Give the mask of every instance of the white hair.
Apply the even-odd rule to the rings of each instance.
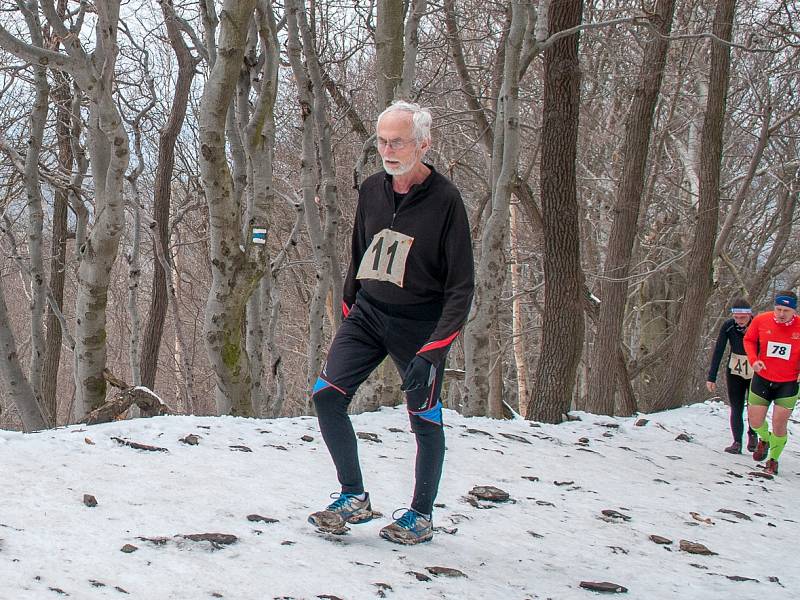
[[[426,140],[430,140],[431,132],[432,117],[430,112],[427,108],[423,108],[418,104],[400,100],[393,103],[388,107],[378,116],[377,125],[379,125],[383,117],[389,113],[394,112],[403,112],[412,115],[412,134],[418,143]]]

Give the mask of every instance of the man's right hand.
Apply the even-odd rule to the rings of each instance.
[[[715,392],[717,387],[716,382],[710,381],[706,381],[706,387],[709,392]]]
[[[752,364],[753,372],[758,373],[763,370],[766,370],[766,366],[764,362],[760,360],[759,360]]]

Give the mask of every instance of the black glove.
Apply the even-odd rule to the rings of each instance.
[[[410,362],[405,371],[401,388],[402,391],[407,392],[429,387],[433,381],[436,370],[434,365],[423,357],[416,355]]]

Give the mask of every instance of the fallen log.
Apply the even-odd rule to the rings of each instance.
[[[121,389],[114,397],[98,408],[90,412],[82,422],[88,425],[110,422],[116,419],[134,404],[140,408],[143,415],[152,416],[159,416],[174,413],[153,391],[148,388],[141,386],[132,387],[127,385],[107,371],[104,374],[109,384]]]

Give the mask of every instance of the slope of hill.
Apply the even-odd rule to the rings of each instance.
[[[374,507],[385,517],[352,528],[346,536],[320,536],[306,521],[307,514],[324,507],[337,487],[333,467],[313,418],[258,420],[230,418],[164,417],[27,434],[0,431],[0,600],[132,598],[150,600],[220,598],[231,600],[414,598],[584,599],[597,596],[580,582],[610,582],[628,589],[625,598],[789,599],[800,589],[800,569],[792,551],[800,533],[800,440],[791,436],[774,481],[748,475],[756,468],[749,455],[733,456],[720,451],[728,442],[726,407],[713,402],[648,416],[647,424],[580,413],[581,420],[555,425],[471,418],[446,412],[448,456],[434,519],[438,532],[432,543],[414,547],[397,546],[377,537],[394,510],[410,502],[415,448],[403,408],[353,417],[357,432],[370,433],[359,442],[362,465]],[[481,501],[468,493],[476,486],[495,486],[510,494],[508,502]],[[183,536],[208,533],[235,535],[199,542]],[[137,450],[112,438],[160,447],[163,451]],[[685,541],[703,545],[711,554],[691,554]],[[181,442],[189,433],[198,436],[196,446]],[[654,543],[652,534],[668,539],[671,544]]]

